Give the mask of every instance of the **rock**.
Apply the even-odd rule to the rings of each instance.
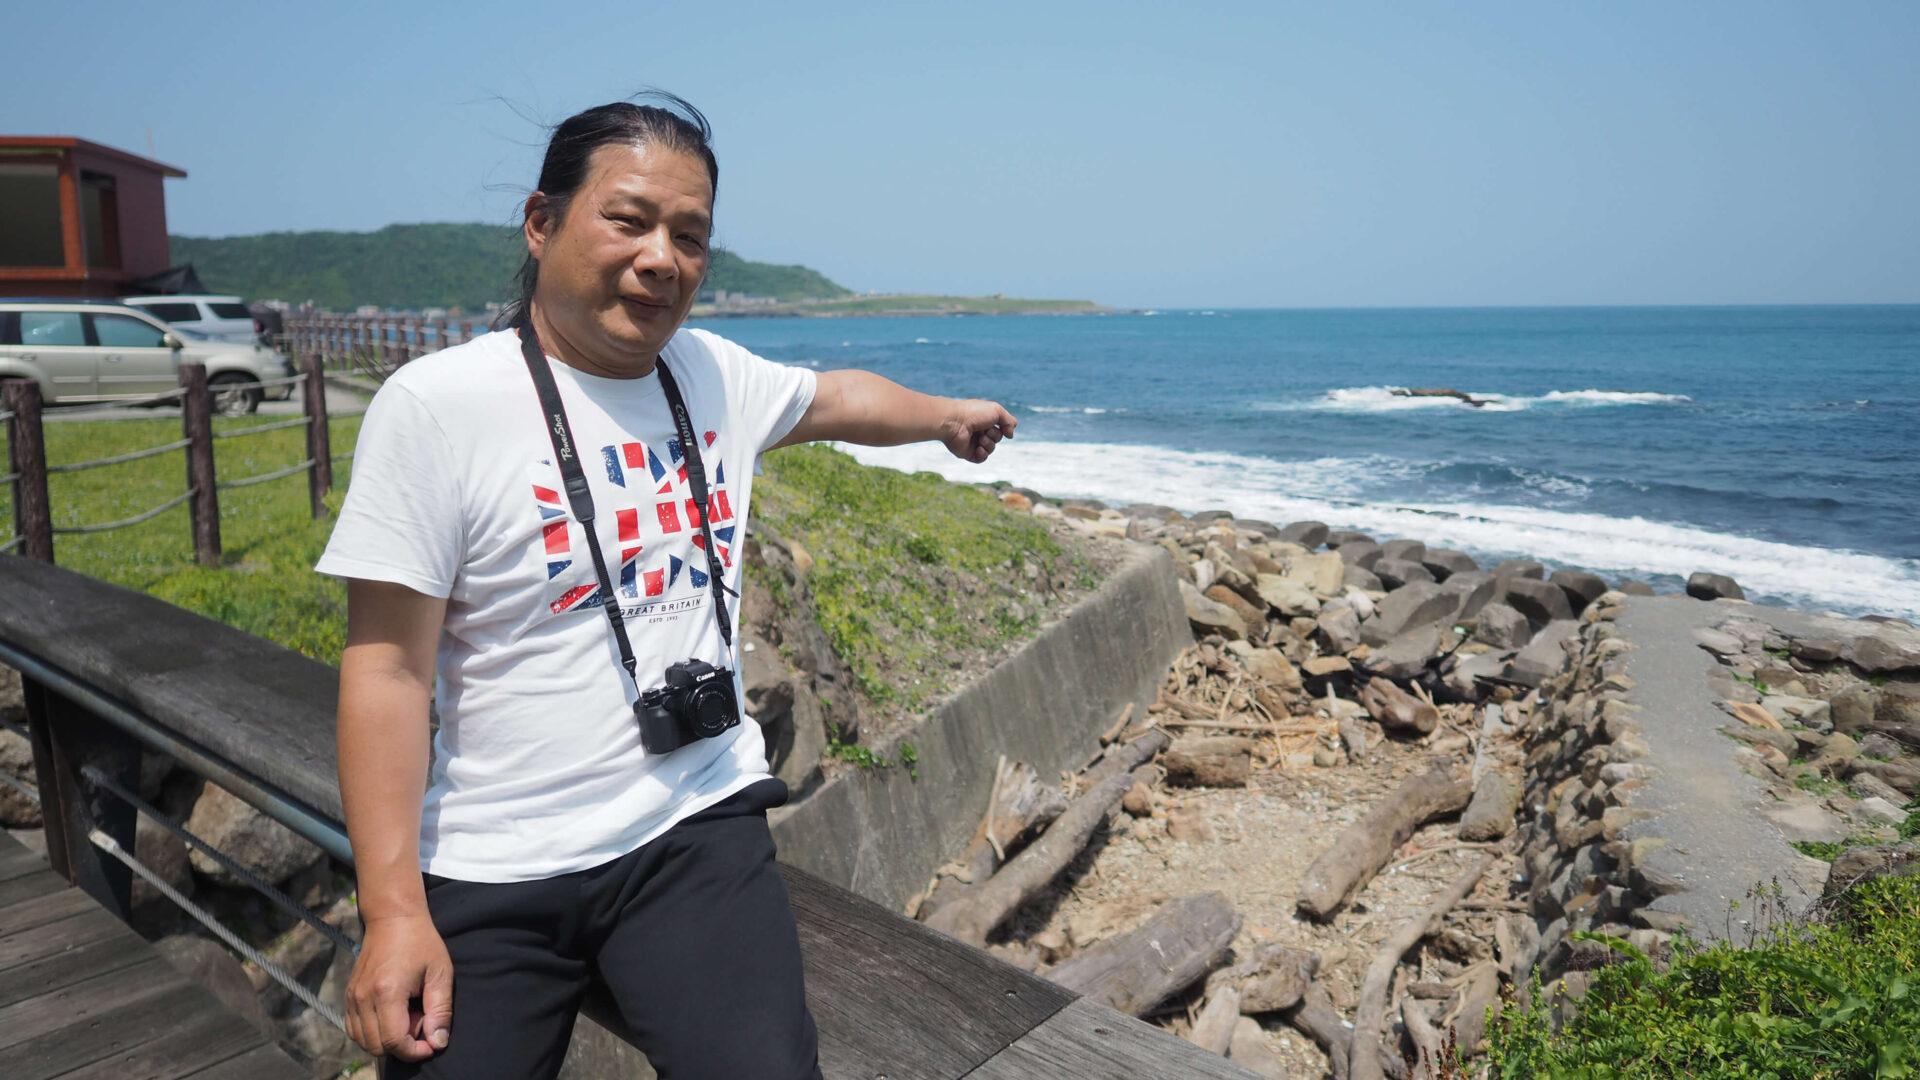
[[[1202,511],[1194,514],[1189,520],[1194,526],[1202,526],[1224,521],[1230,523],[1234,519],[1230,511],[1215,509]]]
[[[1700,647],[1716,656],[1724,658],[1742,655],[1745,645],[1736,637],[1723,631],[1702,627],[1695,627],[1691,632],[1693,638]]]
[[[8,728],[0,728],[0,771],[18,781],[30,786],[37,786],[30,742]],[[39,802],[11,785],[0,783],[0,827],[13,828],[37,828],[43,825]],[[10,675],[12,669],[3,669]]]
[[[1853,792],[1864,799],[1879,798],[1894,806],[1902,806],[1908,801],[1908,797],[1870,772],[1858,772],[1849,778],[1848,785]]]
[[[1239,617],[1243,626],[1254,632],[1265,625],[1266,621],[1265,612],[1251,604],[1235,590],[1222,584],[1215,584],[1205,590],[1203,596],[1233,610]]]
[[[1163,523],[1173,520],[1184,520],[1184,515],[1170,507],[1154,504],[1131,504],[1120,508],[1120,512],[1126,517]]]
[[[1312,617],[1320,611],[1320,604],[1311,589],[1300,579],[1261,573],[1255,580],[1258,595],[1271,609],[1286,617]]]
[[[1849,780],[1863,773],[1870,774],[1894,788],[1903,796],[1910,799],[1920,794],[1920,767],[1907,762],[1875,759],[1861,755],[1847,764]]]
[[[1910,874],[1920,871],[1920,843],[1910,842],[1884,846],[1863,846],[1846,848],[1833,862],[1822,897],[1822,903],[1833,907],[1845,892],[1866,881],[1885,876]]]
[[[1890,683],[1880,689],[1874,709],[1874,719],[1877,724],[1909,726],[1920,732],[1920,687]]]
[[[1809,663],[1826,663],[1839,659],[1845,644],[1837,639],[1814,639],[1796,638],[1791,641],[1790,651],[1793,656]]]
[[[1880,732],[1869,732],[1858,740],[1859,753],[1867,757],[1891,760],[1901,757],[1902,747],[1899,742]]]
[[[1627,581],[1620,584],[1617,590],[1625,595],[1632,596],[1652,596],[1657,594],[1651,585],[1645,582],[1635,581]]]
[[[1450,549],[1432,549],[1427,551],[1420,561],[1434,576],[1437,581],[1444,581],[1456,574],[1479,570],[1479,566],[1472,557],[1463,552]]]
[[[1838,842],[1846,839],[1851,830],[1843,820],[1821,808],[1817,803],[1810,800],[1805,802],[1774,802],[1762,808],[1762,816],[1779,827],[1789,842]]]
[[[1267,540],[1274,540],[1279,538],[1279,528],[1271,523],[1263,520],[1243,518],[1237,518],[1234,522],[1236,529],[1244,533],[1252,533]]]
[[[1435,581],[1433,575],[1421,564],[1410,561],[1383,557],[1375,563],[1372,569],[1374,573],[1389,590],[1397,589],[1406,584],[1415,581]]]
[[[1532,636],[1532,628],[1527,618],[1518,611],[1503,603],[1492,603],[1482,608],[1477,615],[1477,626],[1472,639],[1483,642],[1497,649],[1517,649],[1527,644]]]
[[[1896,671],[1915,671],[1920,668],[1920,642],[1916,642],[1916,634],[1905,634],[1902,639],[1888,634],[1875,634],[1853,643],[1853,664],[1869,675],[1890,675]]]
[[[1385,646],[1372,651],[1364,662],[1369,670],[1391,679],[1406,680],[1415,678],[1442,654],[1441,630],[1438,625],[1429,623],[1415,626],[1401,633]]]
[[[1523,793],[1520,784],[1503,769],[1489,769],[1476,784],[1472,798],[1461,818],[1458,833],[1460,840],[1477,842],[1499,839],[1510,834],[1515,826],[1515,817]]]
[[[1495,649],[1479,654],[1460,658],[1446,677],[1446,683],[1464,698],[1474,700],[1482,696],[1481,680],[1504,679],[1508,665],[1515,654],[1510,650]]]
[[[1190,583],[1181,580],[1179,586],[1188,619],[1197,637],[1217,632],[1230,640],[1244,639],[1247,635],[1247,628],[1241,617],[1235,610],[1204,595]]]
[[[1544,579],[1545,573],[1544,567],[1538,562],[1530,560],[1513,559],[1501,562],[1492,571],[1495,577],[1503,582],[1523,578],[1538,580]]]
[[[1385,591],[1381,580],[1370,571],[1357,566],[1346,566],[1342,578],[1342,584],[1349,588],[1355,588],[1373,592]]]
[[[1187,735],[1176,739],[1160,759],[1167,772],[1166,783],[1177,786],[1226,787],[1245,787],[1250,776],[1252,741],[1238,736],[1216,735]]]
[[[1020,493],[1010,491],[1000,495],[1000,501],[1010,509],[1024,513],[1031,513],[1033,506],[1032,501]]]
[[[1303,521],[1291,523],[1280,529],[1276,539],[1298,544],[1310,551],[1318,548],[1327,542],[1330,530],[1325,524],[1315,521]]]
[[[1252,650],[1246,661],[1246,666],[1251,674],[1272,684],[1283,691],[1299,691],[1302,686],[1300,673],[1279,650],[1271,648],[1258,648]]]
[[[1101,519],[1100,511],[1089,506],[1076,505],[1074,500],[1063,503],[1060,507],[1061,512],[1067,517],[1085,521],[1096,521]]]
[[[1569,658],[1561,643],[1576,634],[1580,625],[1577,621],[1567,618],[1548,623],[1532,641],[1520,651],[1509,666],[1509,678],[1524,685],[1536,687],[1566,669]]]
[[[1335,530],[1329,532],[1324,542],[1330,548],[1337,548],[1346,544],[1356,542],[1373,543],[1373,537],[1363,532],[1351,530]]]
[[[1401,539],[1388,541],[1382,545],[1383,558],[1419,563],[1424,559],[1426,548],[1423,542],[1412,540]]]
[[[136,820],[135,857],[174,889],[189,897],[195,893],[186,842],[141,813]],[[171,901],[142,877],[135,875],[132,880],[131,903],[143,915],[160,913],[170,918],[176,911]]]
[[[1559,586],[1528,577],[1514,577],[1507,581],[1505,602],[1525,616],[1536,626],[1543,626],[1554,621],[1570,619],[1574,613],[1567,599],[1567,595]]]
[[[1566,594],[1572,611],[1577,614],[1608,591],[1605,582],[1599,576],[1583,571],[1563,568],[1555,571],[1548,580],[1550,584],[1560,587]]]
[[[1351,671],[1351,664],[1345,656],[1317,656],[1305,660],[1301,665],[1301,670],[1309,677],[1322,677],[1337,673]]]
[[[1730,576],[1702,572],[1696,572],[1689,577],[1686,587],[1687,594],[1697,599],[1710,601],[1723,598],[1745,600],[1744,591]]]
[[[1847,688],[1829,699],[1829,716],[1836,732],[1847,734],[1856,734],[1869,729],[1875,717],[1878,695],[1873,687],[1862,684]]]
[[[1340,557],[1345,564],[1370,571],[1383,556],[1380,546],[1367,540],[1356,540],[1341,545],[1337,550]]]
[[[155,950],[189,982],[206,989],[228,1009],[240,1016],[262,1033],[271,1037],[273,1029],[241,961],[217,942],[197,935],[183,934],[164,938],[154,943]]]
[[[1210,843],[1216,838],[1202,807],[1175,807],[1167,811],[1166,833],[1169,839],[1182,843]],[[1240,785],[1207,785],[1212,786],[1244,786],[1244,782]]]
[[[1204,558],[1199,558],[1187,564],[1187,570],[1192,584],[1199,588],[1203,589],[1214,584],[1218,576],[1218,568],[1216,564]]]
[[[1320,597],[1330,598],[1339,595],[1343,589],[1343,578],[1348,567],[1334,551],[1317,554],[1303,554],[1293,556],[1287,560],[1287,569],[1284,576],[1301,582]]]
[[[1289,1074],[1285,1065],[1269,1047],[1259,1022],[1252,1017],[1243,1015],[1235,1022],[1227,1055],[1229,1060],[1265,1080],[1288,1080]]]
[[[1327,653],[1344,653],[1361,644],[1361,626],[1358,613],[1349,604],[1336,607],[1323,608],[1316,620],[1315,635]]]
[[[1907,812],[1892,801],[1880,796],[1871,796],[1859,801],[1855,813],[1869,820],[1896,825],[1904,823],[1907,817]]]
[[[322,857],[321,850],[214,784],[208,784],[196,803],[187,825],[188,830],[277,886]],[[197,850],[190,857],[194,869],[224,885],[244,887],[245,883]]]
[[[1501,590],[1501,584],[1488,571],[1468,570],[1449,575],[1442,586],[1443,592],[1456,598],[1455,610],[1450,617],[1450,621],[1458,621],[1476,617],[1483,608],[1497,599]]]
[[[1759,693],[1749,684],[1736,681],[1727,675],[1709,675],[1705,681],[1710,691],[1718,697],[1729,703],[1757,703],[1760,699]]]
[[[1449,617],[1458,600],[1433,582],[1414,582],[1390,593],[1379,605],[1375,617],[1362,625],[1362,638],[1365,643],[1378,647],[1386,644],[1411,627]]]

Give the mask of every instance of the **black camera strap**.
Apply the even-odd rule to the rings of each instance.
[[[598,579],[603,609],[611,623],[623,666],[638,689],[637,664],[614,587],[595,531],[593,502],[559,392],[543,350],[530,323],[518,327],[523,356],[538,394],[571,512],[583,529]],[[713,591],[716,620],[727,647],[731,649],[731,625],[724,598],[727,592],[709,529],[706,479],[686,406],[662,359],[655,362],[678,430],[696,503]]]

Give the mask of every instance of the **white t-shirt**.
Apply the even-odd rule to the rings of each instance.
[[[386,381],[364,415],[342,512],[316,570],[334,576],[394,582],[449,601],[436,660],[439,729],[420,833],[421,869],[439,876],[484,883],[546,878],[614,860],[768,774],[762,733],[752,720],[659,757],[644,753],[630,704],[638,694],[621,665],[583,532],[569,511],[551,443],[515,332],[496,332],[405,365]],[[661,685],[666,667],[690,657],[740,669],[720,637],[679,439],[657,374],[625,380],[591,376],[549,358],[594,500],[596,528],[638,661],[640,689]],[[757,457],[791,430],[812,403],[817,378],[810,370],[773,364],[709,332],[682,329],[663,350],[701,438],[710,491],[710,526],[732,590],[740,588],[740,551]]]

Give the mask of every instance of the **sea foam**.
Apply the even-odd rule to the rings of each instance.
[[[961,482],[1005,481],[1058,497],[1085,495],[1113,503],[1158,503],[1190,511],[1217,509],[1277,523],[1309,519],[1471,552],[1483,559],[1523,557],[1613,575],[1683,577],[1700,570],[1732,575],[1752,597],[1802,608],[1920,619],[1920,561],[1838,549],[1799,546],[1660,521],[1478,501],[1390,504],[1364,499],[1361,491],[1426,471],[1428,465],[1384,456],[1285,461],[1225,453],[1173,451],[1148,445],[1005,441],[985,465],[969,465],[933,443],[881,448],[841,445],[861,462],[910,471],[928,470]]]
[[[1647,391],[1581,390],[1558,390],[1535,396],[1521,396],[1465,391],[1478,405],[1449,396],[1410,396],[1398,392],[1407,388],[1387,386],[1336,388],[1308,400],[1269,402],[1254,406],[1259,410],[1275,412],[1308,411],[1363,413],[1421,410],[1453,410],[1469,412],[1510,412],[1542,407],[1578,408],[1683,404],[1692,401],[1688,396]]]

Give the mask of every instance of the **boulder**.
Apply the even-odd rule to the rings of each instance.
[[[1574,613],[1565,593],[1560,587],[1541,580],[1525,577],[1516,577],[1508,580],[1505,598],[1507,604],[1524,615],[1537,627],[1556,621],[1572,618]]]
[[[1343,572],[1342,579],[1343,586],[1374,592],[1385,591],[1379,578],[1370,571],[1358,566],[1346,566]]]
[[[1863,735],[1858,741],[1858,750],[1860,754],[1870,758],[1876,758],[1890,761],[1902,756],[1902,747],[1899,742],[1882,733],[1875,731]]]
[[[1545,579],[1545,568],[1538,562],[1530,560],[1513,559],[1501,562],[1492,571],[1495,577],[1504,581],[1519,578],[1528,578],[1538,580]]]
[[[1625,595],[1632,596],[1653,596],[1657,594],[1651,585],[1645,582],[1637,581],[1625,581],[1618,586],[1618,591]]]
[[[1344,588],[1343,579],[1347,566],[1336,552],[1295,555],[1287,560],[1287,568],[1284,575],[1302,582],[1318,596],[1330,598],[1339,594]]]
[[[1504,678],[1508,664],[1515,654],[1510,650],[1491,650],[1480,654],[1460,657],[1445,677],[1446,684],[1465,699],[1472,700],[1479,698],[1483,692],[1479,681]]]
[[[1361,624],[1358,614],[1351,605],[1343,604],[1337,607],[1323,608],[1316,620],[1315,636],[1326,653],[1333,654],[1345,653],[1361,643]]]
[[[1834,859],[1822,897],[1822,904],[1833,907],[1845,892],[1866,881],[1885,876],[1920,873],[1920,843],[1909,842],[1894,845],[1850,847]]]
[[[1829,698],[1830,718],[1836,732],[1853,735],[1869,730],[1875,716],[1878,694],[1870,685],[1860,684],[1848,688]]]
[[[140,862],[153,871],[170,886],[190,898],[194,891],[189,859],[189,850],[184,840],[141,813],[136,819],[135,840],[135,856]],[[135,875],[132,880],[131,903],[143,917],[150,914],[171,916],[176,911],[171,901],[142,877]]]
[[[1362,641],[1374,647],[1384,646],[1407,629],[1449,617],[1458,601],[1433,582],[1414,582],[1391,593],[1378,605],[1375,617],[1362,625]]]
[[[1276,539],[1298,544],[1310,551],[1316,549],[1327,542],[1330,530],[1325,524],[1315,521],[1292,522],[1279,530]]]
[[[1508,677],[1515,682],[1535,688],[1567,668],[1569,658],[1561,643],[1578,632],[1580,624],[1573,619],[1560,619],[1548,623],[1538,634],[1510,663]]]
[[[1324,542],[1330,548],[1337,548],[1351,542],[1358,542],[1373,543],[1373,537],[1363,532],[1352,530],[1333,530],[1328,533]]]
[[[1861,638],[1852,645],[1851,661],[1868,674],[1886,674],[1910,670],[1920,670],[1920,634],[1908,632],[1897,636],[1892,633],[1881,633]]]
[[[1320,609],[1320,603],[1309,586],[1300,579],[1270,574],[1260,574],[1255,580],[1259,596],[1271,609],[1287,617],[1313,617]]]
[[[1414,581],[1435,581],[1434,576],[1420,563],[1408,560],[1388,557],[1383,557],[1374,563],[1372,571],[1389,590],[1395,589]]]
[[[1479,570],[1478,565],[1472,557],[1460,551],[1448,549],[1432,549],[1427,551],[1421,561],[1438,581],[1444,581],[1454,574]]]
[[[1686,590],[1687,594],[1697,599],[1710,601],[1723,598],[1741,600],[1745,599],[1744,590],[1729,576],[1700,571],[1691,575],[1687,581]]]
[[[1280,531],[1278,527],[1269,522],[1263,520],[1243,518],[1237,518],[1234,522],[1236,529],[1255,534],[1265,539],[1270,540],[1278,539]]]
[[[1555,571],[1548,579],[1549,583],[1559,587],[1566,593],[1571,609],[1576,615],[1608,591],[1606,584],[1599,576],[1583,571],[1563,568]]]
[[[1532,628],[1527,618],[1514,608],[1503,603],[1486,604],[1477,614],[1477,627],[1472,638],[1498,649],[1520,649],[1532,638]]]
[[[1703,627],[1695,627],[1689,632],[1699,646],[1717,657],[1726,658],[1741,655],[1744,650],[1744,643],[1733,635],[1720,630]]]
[[[1818,639],[1796,638],[1789,643],[1792,656],[1809,663],[1826,663],[1839,659],[1844,648],[1844,643],[1837,639]]]
[[[1244,659],[1244,663],[1252,675],[1269,683],[1284,691],[1299,691],[1303,685],[1300,674],[1296,667],[1276,648],[1256,648],[1249,651]]]
[[[1881,688],[1874,709],[1874,722],[1884,725],[1897,725],[1920,733],[1920,687],[1910,684],[1890,683]]]
[[[1243,626],[1247,628],[1249,635],[1261,633],[1266,624],[1265,612],[1244,598],[1239,592],[1222,584],[1215,584],[1204,590],[1203,596],[1232,609],[1240,618]]]
[[[0,771],[17,781],[30,786],[37,784],[30,742],[8,728],[0,728]],[[39,802],[10,784],[0,783],[0,827],[23,829],[41,827],[42,820]]]
[[[1415,678],[1443,653],[1441,630],[1437,624],[1427,623],[1413,626],[1404,631],[1383,647],[1373,650],[1364,662],[1367,668],[1376,673],[1392,679],[1407,680]]]
[[[321,850],[284,826],[268,818],[217,785],[207,783],[192,812],[186,829],[277,886],[323,857]],[[193,868],[223,885],[245,886],[243,881],[196,850],[190,856]]]
[[[1233,515],[1228,511],[1215,509],[1203,511],[1194,514],[1189,520],[1194,526],[1202,526],[1212,524],[1216,522],[1225,521],[1230,523],[1233,519]]]
[[[1125,517],[1147,520],[1162,523],[1175,519],[1183,519],[1179,512],[1170,507],[1154,504],[1133,504],[1119,508]]]
[[[1417,540],[1399,539],[1388,541],[1381,545],[1384,558],[1403,560],[1418,563],[1422,561],[1426,553],[1425,544]]]
[[[1476,617],[1486,605],[1495,601],[1500,590],[1500,583],[1488,572],[1476,570],[1466,570],[1450,575],[1441,586],[1443,592],[1456,598],[1457,604],[1450,618],[1454,621]]]
[[[1189,582],[1181,581],[1179,587],[1187,616],[1196,636],[1218,633],[1230,640],[1245,639],[1248,631],[1243,619],[1235,610],[1204,595]]]
[[[1379,545],[1367,540],[1355,540],[1341,545],[1337,550],[1340,557],[1345,564],[1369,570],[1384,556]]]

